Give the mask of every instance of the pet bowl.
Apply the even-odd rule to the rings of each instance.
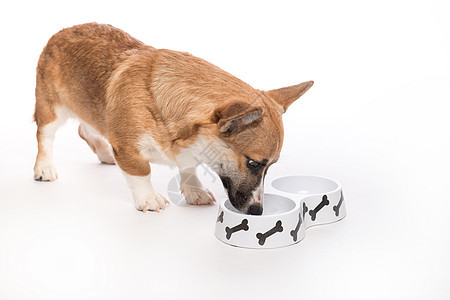
[[[334,180],[324,177],[305,175],[293,175],[275,179],[270,186],[266,187],[267,192],[264,196],[263,212],[261,216],[245,214],[236,210],[228,200],[222,201],[216,223],[215,234],[217,238],[225,243],[238,247],[253,248],[276,248],[295,244],[304,238],[306,229],[311,226],[335,222],[343,218],[346,214],[341,185]]]

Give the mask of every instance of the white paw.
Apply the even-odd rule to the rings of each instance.
[[[53,164],[49,163],[51,164],[37,164],[34,169],[34,179],[37,181],[53,181],[57,179],[58,178],[57,174],[56,169]]]
[[[135,205],[136,209],[145,213],[147,211],[152,211],[159,212],[161,208],[163,211],[167,205],[170,205],[170,202],[163,196],[158,193],[155,193],[154,196],[149,196],[145,198],[135,201]]]
[[[115,163],[114,155],[113,154],[112,147],[108,144],[105,141],[103,145],[103,147],[99,147],[96,152],[97,155],[100,161],[105,164],[109,164],[114,165]]]
[[[217,201],[216,200],[213,195],[211,191],[202,187],[195,186],[187,184],[183,184],[180,188],[181,192],[184,196],[185,198],[187,203],[193,205],[205,205],[212,204]]]

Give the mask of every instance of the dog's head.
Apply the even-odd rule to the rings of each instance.
[[[264,178],[270,165],[276,162],[280,154],[284,133],[282,121],[282,115],[291,104],[308,90],[314,83],[310,81],[293,86],[265,92],[258,92],[256,99],[236,100],[226,102],[215,110],[212,121],[217,124],[218,134],[223,146],[220,151],[220,160],[215,165],[211,166],[221,179],[224,187],[233,206],[244,213],[255,215],[261,215],[263,210],[263,190]]]

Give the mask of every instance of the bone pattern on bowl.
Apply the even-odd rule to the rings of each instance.
[[[330,197],[328,194],[319,195],[321,200],[319,203],[314,203],[313,199],[318,197],[310,196],[306,196],[301,202],[299,211],[297,214],[297,220],[295,224],[292,228],[284,228],[282,225],[282,220],[278,220],[274,226],[273,224],[264,230],[260,230],[257,234],[250,237],[256,240],[258,245],[262,247],[266,244],[266,240],[270,240],[270,238],[276,234],[286,234],[290,236],[292,240],[288,245],[296,243],[303,239],[305,234],[305,231],[308,227],[318,225],[335,222],[343,218],[345,215],[341,213],[344,200],[342,190],[339,191],[339,197]],[[233,243],[233,237],[229,232],[234,228],[239,228],[232,233],[242,230],[248,231],[252,226],[252,219],[248,220],[243,214],[241,222],[233,228],[227,227],[225,228],[226,236],[229,244],[239,246],[238,244]],[[226,216],[223,210],[219,210],[219,215],[216,222],[226,223]],[[327,214],[327,218],[320,218],[321,214]],[[315,207],[312,210],[308,207]],[[244,221],[245,219],[245,225],[242,225]],[[332,198],[333,201],[328,200]]]

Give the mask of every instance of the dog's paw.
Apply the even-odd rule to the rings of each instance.
[[[213,195],[211,191],[202,187],[199,187],[187,184],[185,184],[181,186],[181,192],[184,196],[186,200],[187,203],[193,205],[205,205],[212,204],[217,201],[216,200]]]
[[[163,211],[167,205],[170,205],[170,202],[163,196],[156,192],[154,196],[150,196],[140,200],[136,201],[135,200],[135,205],[136,209],[145,213],[146,211],[150,211],[159,212],[161,208]]]
[[[56,169],[53,164],[37,164],[34,169],[34,179],[37,181],[53,181],[57,179],[58,178],[57,174]]]

